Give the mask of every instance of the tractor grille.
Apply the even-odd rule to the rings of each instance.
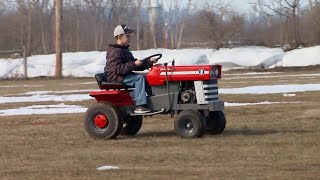
[[[218,87],[217,80],[213,80],[215,81],[207,81],[203,82],[203,89],[205,101],[207,101],[207,102],[219,100],[218,95]]]
[[[199,104],[207,104],[213,101],[215,101],[219,100],[218,91],[218,81],[216,80],[212,80],[210,81],[195,81],[194,83],[196,92],[197,102]]]

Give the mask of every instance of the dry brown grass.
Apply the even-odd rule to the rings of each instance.
[[[264,101],[291,102],[300,101],[304,103],[294,104],[282,104],[236,107],[227,107],[225,112],[228,120],[226,131],[217,137],[208,135],[199,139],[182,139],[176,136],[173,130],[173,119],[168,116],[158,116],[145,119],[141,132],[135,138],[120,137],[116,140],[100,141],[94,140],[87,135],[83,127],[83,114],[43,115],[16,116],[0,117],[0,179],[318,179],[320,175],[320,92],[297,93],[297,97],[285,97],[281,94],[267,95],[222,95],[227,102],[259,102]],[[58,84],[69,83],[69,80],[57,81],[51,80],[45,81],[25,82],[32,84],[43,84],[48,85],[40,89],[36,87],[27,89],[21,89],[16,93],[20,93],[36,90],[45,90],[86,89],[95,88],[95,85],[86,85],[67,87]],[[39,103],[16,103],[0,105],[0,109],[26,106],[34,104],[56,104],[61,102],[43,102]],[[97,171],[96,167],[101,165],[112,165],[119,166],[121,170]],[[82,102],[66,102],[66,104],[73,104],[89,106],[95,101],[84,101]],[[230,86],[239,87],[228,81],[222,81],[220,86]],[[0,89],[0,96],[12,93],[11,90]],[[231,81],[235,82],[244,81],[242,79]],[[7,86],[15,83],[8,81]],[[72,82],[82,82],[78,79]],[[279,84],[275,80],[272,84]]]

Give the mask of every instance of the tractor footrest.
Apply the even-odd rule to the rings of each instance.
[[[163,113],[165,110],[163,109],[159,110],[161,111],[157,111],[146,113],[130,113],[130,116],[150,116]]]

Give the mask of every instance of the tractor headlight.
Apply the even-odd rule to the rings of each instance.
[[[211,78],[218,78],[219,76],[219,71],[218,67],[214,66],[212,66],[211,69],[210,74]]]

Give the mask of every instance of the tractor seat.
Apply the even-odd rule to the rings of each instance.
[[[99,73],[95,75],[95,78],[97,82],[100,89],[102,90],[119,89],[124,89],[133,88],[128,86],[127,86],[122,83],[112,82],[107,82],[105,78],[105,74],[103,73]]]

